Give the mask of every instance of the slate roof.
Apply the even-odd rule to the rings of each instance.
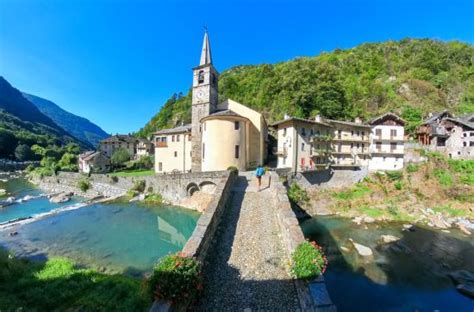
[[[466,121],[461,118],[452,118],[448,117],[443,119],[444,120],[448,120],[458,124],[460,124],[468,128],[473,129],[474,129],[474,122],[472,122]]]
[[[442,118],[445,113],[448,117],[452,117],[451,112],[450,114],[448,110],[444,110],[440,112],[434,112],[432,116],[426,119],[425,120],[422,124],[429,124],[434,122],[438,119]]]
[[[379,122],[381,122],[387,118],[391,118],[390,117],[396,120],[404,125],[405,123],[405,122],[402,118],[395,114],[391,112],[388,112],[384,114],[375,118],[370,121],[369,122],[370,125],[373,125]]]
[[[292,121],[297,121],[315,124],[318,124],[326,126],[331,127],[331,125],[327,123],[320,121],[319,122],[314,120],[301,118],[295,117],[289,117],[291,118],[284,119],[270,124],[271,127],[275,127],[285,122]]]
[[[112,142],[118,142],[133,143],[138,139],[130,135],[123,135],[117,134],[104,139],[100,141],[101,143]]]
[[[88,151],[79,155],[79,158],[83,160],[84,161],[88,161],[94,159],[96,157],[101,155],[101,152],[97,151]],[[103,157],[107,158],[109,158],[104,155],[102,155]]]
[[[336,120],[327,119],[325,120],[332,124],[340,124],[357,127],[370,128],[371,128],[371,126],[366,124],[353,122],[346,121],[342,121]]]
[[[177,133],[190,132],[191,130],[191,124],[188,124],[180,126],[177,127],[159,130],[154,133],[154,134],[159,135],[170,134]]]

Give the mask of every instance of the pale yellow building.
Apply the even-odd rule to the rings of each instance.
[[[286,119],[273,123],[271,126],[277,130],[277,140],[278,144],[276,152],[277,156],[277,168],[290,168],[295,172],[321,169],[326,167],[330,164],[331,150],[331,137],[333,130],[331,125],[320,120],[314,120],[291,117],[286,116]]]
[[[267,139],[267,125],[262,115],[246,106],[230,99],[218,104],[218,73],[212,63],[211,51],[207,31],[204,37],[203,46],[199,66],[193,69],[192,110],[192,121],[190,125],[169,129],[161,130],[155,133],[155,169],[157,173],[198,171],[216,171],[225,170],[232,166],[236,167],[240,170],[252,169],[266,161]],[[177,140],[179,135],[180,141],[170,141],[173,137]]]

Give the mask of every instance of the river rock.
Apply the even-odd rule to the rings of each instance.
[[[362,217],[356,217],[352,219],[352,222],[357,223],[355,224],[360,225],[362,223],[363,219]]]
[[[437,228],[442,229],[446,229],[450,227],[450,224],[446,222],[441,215],[437,214],[439,215],[430,215],[428,218],[430,225],[432,225]]]
[[[466,228],[462,223],[458,223],[457,225],[460,230],[465,234],[467,235],[471,235],[471,232],[468,230]]]
[[[364,257],[372,257],[373,255],[371,248],[355,242],[351,239],[348,240],[351,241],[358,254]]]
[[[366,223],[371,223],[375,222],[375,219],[369,216],[365,216],[367,217],[364,217],[363,221]]]
[[[73,194],[70,192],[68,193],[61,193],[51,197],[49,201],[52,203],[61,203],[68,202]]]
[[[474,298],[474,273],[469,272],[465,270],[459,270],[461,271],[456,271],[449,274],[448,273],[449,276],[453,281],[456,285],[456,289],[461,293],[471,298]]]
[[[381,235],[381,237],[380,237],[382,242],[386,244],[398,241],[399,239],[400,241],[400,238],[392,235],[388,235],[389,234],[385,235]]]
[[[7,191],[4,189],[0,189],[0,196],[3,196],[7,194]]]
[[[413,232],[415,231],[415,227],[411,224],[404,224],[403,227],[403,231],[408,231]]]
[[[390,249],[395,252],[400,253],[411,254],[412,252],[412,250],[406,245],[401,241],[399,240],[392,244],[390,245]]]

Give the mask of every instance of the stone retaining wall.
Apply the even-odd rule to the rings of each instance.
[[[30,161],[18,162],[5,159],[0,159],[0,172],[8,172],[12,171],[23,170],[27,168],[30,164],[34,166],[38,166],[39,165],[39,161]]]
[[[213,199],[198,220],[196,227],[191,236],[181,251],[188,257],[195,257],[202,262],[205,260],[212,241],[214,237],[222,216],[228,203],[234,181],[235,181],[237,174],[229,171],[226,172],[227,178],[218,184],[217,184]]]
[[[129,190],[133,187],[135,182],[139,180],[144,180],[146,184],[146,191],[149,187],[153,188],[153,192],[161,194],[164,200],[175,203],[188,196],[189,189],[199,189],[204,185],[212,184],[217,185],[227,180],[228,172],[223,171],[217,172],[206,172],[177,174],[157,175],[138,177],[118,177],[114,178],[106,174],[91,174],[90,177],[84,174],[68,172],[60,172],[55,176],[39,178],[32,178],[32,182],[36,184],[40,187],[51,192],[70,191],[88,197],[94,197],[98,195],[102,195],[106,197],[113,197],[125,194]],[[88,180],[91,185],[91,189],[84,193],[77,187],[80,180]]]
[[[359,167],[361,168],[347,169],[340,169],[342,168],[334,169],[333,168],[322,170],[315,171],[296,173],[298,174],[290,179],[297,181],[299,185],[305,188],[338,188],[350,186],[356,183],[361,181],[368,175],[368,171],[367,167]]]
[[[272,182],[271,189],[273,196],[275,210],[280,227],[281,237],[290,257],[300,243],[304,242],[305,238],[287,195],[287,190],[280,180],[277,172],[270,172]],[[308,282],[300,280],[295,280],[295,284],[297,291],[301,307],[303,311],[336,311],[336,307],[332,302],[326,288],[324,277],[322,276]]]

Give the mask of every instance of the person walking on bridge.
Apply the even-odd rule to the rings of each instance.
[[[261,187],[261,181],[262,177],[265,173],[265,169],[260,165],[258,165],[256,169],[255,176],[256,174],[258,190],[260,193]]]

